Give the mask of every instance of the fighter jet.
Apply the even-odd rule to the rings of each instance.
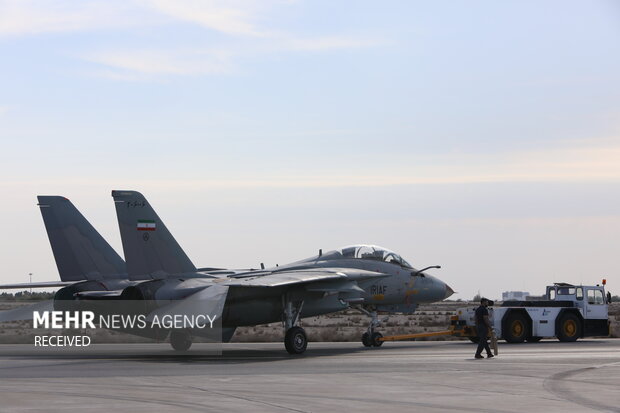
[[[377,312],[413,313],[418,304],[439,301],[452,295],[453,291],[449,286],[424,271],[435,266],[417,269],[395,252],[373,245],[354,245],[323,253],[320,249],[316,256],[285,265],[248,271],[198,271],[143,195],[135,191],[116,191],[111,192],[115,203],[129,280],[145,280],[124,289],[121,293],[123,299],[162,301],[161,313],[172,310],[185,300],[202,303],[197,307],[218,309],[226,338],[231,337],[236,327],[283,321],[285,349],[291,354],[302,354],[307,348],[307,336],[299,324],[300,319],[339,311],[355,307],[370,317],[369,326],[362,336],[362,343],[368,347],[381,345]],[[174,349],[185,350],[191,346],[191,330],[173,330],[169,336]]]
[[[418,270],[393,251],[373,245],[354,245],[323,253],[289,264],[269,268],[238,270],[214,268],[196,268],[143,195],[134,191],[112,191],[116,209],[126,263],[126,271],[123,261],[68,200],[62,197],[39,197],[39,202],[61,277],[64,287],[56,294],[55,304],[67,300],[113,300],[148,301],[157,305],[153,313],[164,314],[196,312],[213,314],[221,319],[223,342],[229,341],[237,327],[277,322],[283,322],[285,348],[291,354],[301,354],[307,349],[307,337],[299,319],[355,308],[370,317],[369,325],[361,338],[365,347],[382,345],[378,312],[399,313],[413,313],[418,304],[443,300],[453,294],[453,290],[440,280],[426,273],[427,269],[440,267],[433,266]],[[200,335],[199,331],[187,329],[172,329],[169,334],[172,348],[182,351],[189,349],[194,335]]]

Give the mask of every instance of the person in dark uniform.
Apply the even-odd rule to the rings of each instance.
[[[479,338],[478,346],[475,355],[476,360],[484,358],[481,353],[484,348],[487,354],[487,358],[492,358],[493,356],[488,344],[487,339],[489,331],[492,327],[490,323],[488,315],[489,315],[487,308],[489,304],[489,300],[485,298],[481,298],[480,305],[475,312],[475,321],[477,334]]]

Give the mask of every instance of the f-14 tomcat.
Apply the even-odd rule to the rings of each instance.
[[[452,296],[453,290],[443,282],[425,272],[429,267],[419,270],[393,251],[373,245],[354,245],[327,252],[320,251],[315,256],[289,264],[268,268],[240,270],[195,267],[143,195],[134,191],[114,190],[112,194],[116,208],[126,264],[126,273],[121,259],[89,224],[73,225],[71,216],[83,218],[67,199],[60,197],[38,197],[61,277],[63,268],[69,267],[66,261],[81,261],[74,266],[82,274],[72,276],[74,281],[80,277],[87,280],[69,283],[57,293],[57,299],[148,300],[158,303],[157,313],[165,314],[189,303],[190,311],[214,314],[221,318],[223,341],[229,341],[237,327],[283,321],[285,335],[284,344],[289,354],[301,354],[307,349],[307,339],[304,329],[299,326],[299,319],[335,312],[354,307],[370,317],[369,327],[362,335],[362,343],[368,347],[381,345],[377,312],[413,313],[418,304],[439,301]],[[191,346],[193,330],[170,330],[170,344],[177,350],[187,350]],[[54,225],[50,232],[49,216],[53,211],[43,209],[43,205],[60,210],[73,209]],[[96,257],[98,264],[93,266],[94,259],[79,259],[79,253]],[[58,231],[66,236],[59,238]]]

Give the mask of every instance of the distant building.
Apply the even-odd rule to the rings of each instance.
[[[519,300],[526,300],[529,295],[530,297],[530,292],[516,291],[508,291],[502,293],[502,301]]]

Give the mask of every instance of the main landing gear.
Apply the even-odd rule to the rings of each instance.
[[[303,300],[295,303],[286,296],[283,299],[284,314],[283,321],[285,332],[284,344],[286,349],[289,354],[300,354],[304,353],[307,347],[307,337],[304,329],[298,326],[297,326],[304,302]]]
[[[170,336],[170,343],[174,350],[179,351],[188,351],[192,344],[192,337],[188,329],[177,329],[171,331]]]
[[[369,311],[362,307],[358,307],[359,310],[370,317],[371,319],[369,326],[366,332],[362,336],[362,344],[366,347],[379,347],[384,343],[378,339],[384,337],[381,333],[375,330],[381,323],[382,321],[387,321],[387,317],[383,320],[379,320],[376,311]]]

